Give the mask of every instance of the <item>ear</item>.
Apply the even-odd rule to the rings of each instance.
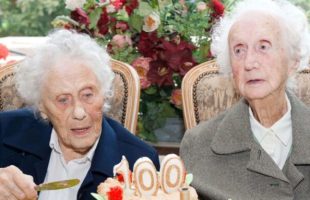
[[[295,74],[299,66],[300,62],[300,61],[296,59],[297,60],[293,60],[289,66],[288,68],[288,72],[289,76],[291,76]]]
[[[44,106],[43,105],[41,101],[38,106],[39,113],[42,118],[42,119],[47,120],[48,120],[48,117],[45,110]]]

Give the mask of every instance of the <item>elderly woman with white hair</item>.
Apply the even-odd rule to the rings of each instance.
[[[119,162],[124,154],[128,160],[131,169],[136,160],[143,156],[149,157],[158,169],[159,165],[158,155],[155,150],[140,140],[115,121],[103,115],[109,106],[109,100],[113,93],[111,89],[114,74],[110,66],[110,58],[104,49],[88,36],[65,30],[59,30],[49,35],[48,40],[38,48],[34,56],[28,58],[22,64],[16,74],[16,81],[17,89],[23,99],[35,109],[23,109],[0,113],[0,200],[19,199],[37,199],[43,200],[68,199],[92,199],[91,192],[96,192],[98,184],[113,175],[113,166]],[[77,186],[62,190],[44,191],[37,194],[35,185],[45,182],[56,181],[77,178],[81,181]]]
[[[310,50],[310,38],[307,20],[302,10],[284,0],[246,0],[238,2],[232,12],[225,15],[213,29],[212,42],[212,51],[216,58],[222,72],[232,76],[235,88],[243,98],[234,106],[211,120],[201,123],[186,133],[181,144],[180,153],[185,163],[187,170],[194,175],[193,185],[202,199],[228,200],[273,199],[283,200],[294,199],[298,200],[309,199],[310,189],[310,109],[299,100],[290,90],[294,85],[294,73],[308,66]]]

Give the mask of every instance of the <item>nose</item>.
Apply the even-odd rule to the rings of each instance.
[[[251,70],[259,67],[259,59],[258,59],[256,54],[254,53],[256,52],[248,52],[247,56],[246,54],[245,63],[245,69],[249,71]]]
[[[82,119],[86,118],[86,113],[84,107],[81,105],[77,105],[74,107],[73,114],[73,118],[79,120],[84,120]]]

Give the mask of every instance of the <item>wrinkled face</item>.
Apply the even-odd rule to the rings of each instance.
[[[245,15],[233,25],[230,31],[228,40],[229,44],[230,59],[234,81],[237,88],[242,96],[249,100],[262,99],[272,94],[278,94],[285,91],[286,80],[294,68],[296,63],[289,57],[285,41],[284,42],[283,30],[280,24],[275,18],[260,12],[256,12]]]
[[[48,72],[42,86],[42,98],[40,106],[40,111],[48,117],[57,133],[60,146],[64,152],[76,152],[82,154],[87,153],[101,133],[102,114],[102,110],[104,99],[99,82],[93,72],[89,68],[77,61],[69,61],[52,67],[51,71]]]

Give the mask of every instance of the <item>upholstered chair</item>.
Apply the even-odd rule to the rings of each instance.
[[[199,65],[190,70],[185,76],[182,83],[182,90],[183,112],[184,120],[186,129],[192,128],[201,122],[208,120],[229,108],[233,105],[240,99],[240,95],[236,91],[233,85],[232,77],[221,75],[219,74],[218,67],[213,59],[212,60]],[[310,106],[310,69],[306,69],[296,75],[297,85],[295,92],[298,97],[307,105]]]
[[[114,95],[111,101],[111,107],[107,115],[123,124],[127,129],[133,133],[137,132],[136,131],[136,127],[137,123],[139,106],[140,90],[140,84],[139,77],[135,69],[129,65],[125,63],[116,60],[112,60],[112,68],[115,74],[115,77],[113,85],[114,89]],[[0,67],[0,111],[3,111],[21,108],[27,106],[20,97],[17,92],[15,86],[14,73],[15,75],[15,69],[19,66],[20,62]]]

